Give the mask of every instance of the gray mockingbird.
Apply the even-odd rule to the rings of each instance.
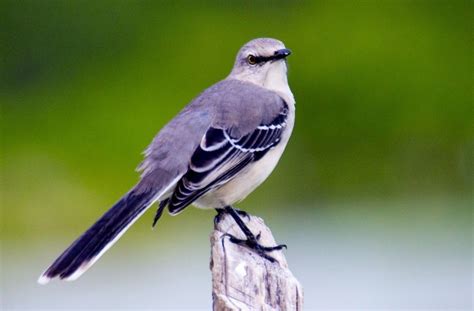
[[[246,213],[233,209],[232,204],[241,201],[265,180],[276,166],[292,133],[295,115],[295,101],[288,84],[286,57],[291,53],[280,40],[261,38],[246,43],[238,53],[232,70],[228,77],[208,88],[193,100],[157,134],[145,152],[145,158],[139,167],[141,174],[140,181],[94,224],[67,248],[39,278],[38,282],[44,284],[56,277],[67,280],[75,280],[98,260],[147,209],[156,202],[160,202],[153,226],[166,206],[172,215],[178,214],[191,204],[201,208],[213,208],[218,211],[217,220],[222,213],[229,213],[246,236],[245,241],[231,236],[230,241],[247,246],[270,261],[275,261],[266,252],[282,249],[285,245],[263,246],[258,243],[259,234],[254,235],[239,216]]]

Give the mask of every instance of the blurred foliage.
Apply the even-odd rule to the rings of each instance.
[[[1,44],[0,49],[0,92],[2,133],[1,182],[4,236],[24,236],[71,230],[79,231],[137,181],[137,174],[132,170],[141,160],[141,153],[160,128],[199,92],[228,75],[238,48],[250,39],[266,36],[281,39],[291,50],[289,80],[297,101],[297,124],[290,144],[278,168],[269,180],[243,204],[242,208],[284,206],[295,203],[314,204],[327,200],[350,200],[354,198],[372,198],[429,197],[441,195],[467,197],[472,189],[472,71],[472,28],[473,14],[472,1],[402,1],[210,2],[206,3],[142,1],[4,1],[0,5]]]

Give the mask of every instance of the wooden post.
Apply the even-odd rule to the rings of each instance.
[[[282,251],[274,251],[269,254],[279,262],[273,263],[263,258],[248,248],[234,244],[223,234],[228,233],[238,238],[244,238],[244,236],[230,215],[224,213],[211,234],[211,257],[210,268],[212,272],[212,295],[214,311],[241,310],[302,310],[303,302],[303,291],[301,285],[288,268],[287,262]],[[265,246],[274,246],[276,243],[269,228],[264,223],[262,219],[251,215],[249,221],[246,217],[242,217],[250,229],[256,234],[261,233],[260,243]]]

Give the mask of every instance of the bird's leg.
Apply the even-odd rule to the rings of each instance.
[[[245,211],[239,209],[233,208],[235,212],[236,211],[238,214],[239,215],[245,217],[249,220],[250,220],[250,218],[249,214]]]
[[[231,242],[239,245],[243,245],[257,252],[261,256],[266,259],[272,262],[277,261],[273,258],[265,253],[277,250],[280,250],[287,247],[283,244],[270,247],[263,246],[257,242],[260,237],[260,233],[256,236],[253,234],[240,217],[238,211],[231,206],[227,206],[222,210],[221,208],[221,213],[225,211],[225,212],[230,214],[233,218],[246,237],[246,239],[239,239],[227,233],[223,236],[228,236]]]
[[[214,224],[217,225],[221,220],[223,216],[226,212],[225,209],[221,208],[215,208],[217,214],[214,218]],[[248,213],[242,210],[234,208],[235,212],[239,214],[239,215],[248,218],[250,221],[250,217]]]

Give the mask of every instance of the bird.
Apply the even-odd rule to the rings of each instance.
[[[290,138],[295,123],[295,100],[288,83],[287,73],[288,69],[287,58],[291,53],[280,40],[269,38],[256,38],[243,45],[238,52],[232,70],[226,78],[212,85],[195,98],[161,129],[144,152],[144,159],[137,169],[141,174],[138,183],[132,188],[87,230],[72,243],[39,277],[38,283],[45,284],[55,278],[69,281],[76,280],[98,260],[129,228],[139,218],[155,203],[159,205],[153,223],[153,228],[166,207],[171,215],[177,215],[190,205],[204,209],[213,209],[217,211],[216,222],[225,213],[230,214],[247,238],[241,239],[228,235],[231,242],[246,246],[270,261],[276,261],[267,253],[287,247],[286,245],[264,246],[259,243],[259,234],[255,235],[246,225],[242,218],[246,213],[232,206],[241,201],[267,179],[276,166]]]

